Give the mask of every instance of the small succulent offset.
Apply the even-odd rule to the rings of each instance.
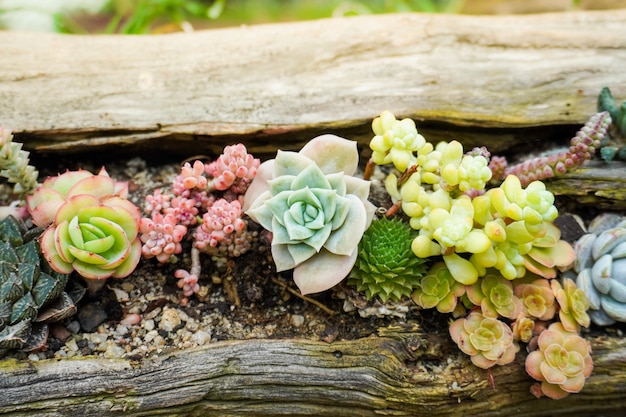
[[[32,350],[45,346],[48,334],[47,323],[61,320],[72,315],[76,312],[75,302],[83,295],[80,291],[73,293],[75,300],[65,291],[69,276],[53,271],[41,257],[36,237],[41,233],[41,229],[27,230],[23,222],[9,216],[0,221],[0,356],[10,349]]]
[[[427,309],[435,307],[440,313],[451,313],[456,309],[459,300],[466,292],[466,286],[454,279],[446,266],[443,262],[436,262],[430,269],[419,281],[417,287],[411,296],[414,302],[422,308]]]
[[[552,323],[549,328],[541,333],[538,339],[538,349],[530,353],[526,360],[526,370],[532,377],[541,382],[531,390],[537,397],[545,395],[553,399],[560,399],[571,393],[577,393],[583,388],[585,381],[590,375],[593,369],[593,362],[590,355],[591,351],[590,344],[576,333],[567,331],[560,323]]]
[[[254,220],[272,233],[272,255],[278,271],[294,269],[294,281],[303,294],[321,292],[334,286],[348,275],[357,258],[359,241],[373,218],[374,207],[368,200],[370,182],[354,177],[358,162],[358,153],[356,143],[333,135],[322,135],[311,140],[298,152],[278,151],[276,158],[265,162],[259,168],[257,175],[244,196],[244,211]]]
[[[577,273],[576,282],[577,286],[586,294],[590,308],[589,313],[592,322],[601,326],[605,326],[620,322],[626,322],[626,218],[616,214],[606,213],[595,218],[589,225],[588,233],[579,238],[574,247],[577,255],[573,270]]]
[[[14,183],[14,192],[22,196],[26,195],[32,192],[38,185],[37,181],[38,173],[33,166],[29,165],[29,152],[22,150],[22,144],[17,142],[13,142],[13,136],[9,130],[5,129],[0,126],[0,176],[7,178],[9,182]]]
[[[502,365],[510,363],[514,360],[518,347],[514,341],[512,329],[503,322],[495,318],[485,317],[481,312],[472,312],[465,318],[460,318],[453,322],[449,329],[451,337],[457,344],[462,351],[470,356],[472,363],[481,368],[487,369],[495,365]]]
[[[414,289],[416,289],[426,269],[425,260],[412,256],[411,250],[412,230],[407,224],[398,219],[390,219],[383,217],[373,221],[368,229],[364,233],[358,248],[358,257],[349,277],[348,284],[355,285],[358,291],[364,292],[368,300],[378,296],[385,304],[388,300],[396,302],[405,297],[409,297]]]
[[[128,191],[127,184],[113,181],[103,168],[97,176],[85,170],[69,171],[61,175],[49,178],[27,199],[29,211],[35,224],[46,229],[40,239],[41,247],[44,256],[52,268],[59,273],[68,274],[75,270],[86,279],[91,291],[95,291],[103,285],[105,279],[110,277],[121,278],[128,276],[136,267],[141,255],[141,243],[138,236],[140,216],[139,209],[126,198]]]

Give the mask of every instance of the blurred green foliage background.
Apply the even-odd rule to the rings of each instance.
[[[0,0],[0,28],[15,30],[52,31],[67,33],[111,33],[136,34],[159,33],[246,24],[307,20],[331,17],[370,14],[410,12],[449,13],[517,13],[565,10],[578,7],[586,0],[367,0],[72,0]]]

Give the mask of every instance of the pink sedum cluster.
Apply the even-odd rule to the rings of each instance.
[[[142,218],[140,224],[141,240],[143,244],[142,249],[142,255],[147,258],[156,257],[158,261],[164,263],[169,261],[171,255],[180,253],[182,251],[181,242],[187,232],[187,228],[184,225],[178,224],[174,215],[170,214],[163,215],[159,213],[155,213],[152,218]]]
[[[242,144],[239,144],[225,147],[222,155],[215,161],[205,166],[206,173],[213,178],[213,185],[216,190],[226,190],[235,186],[237,189],[233,191],[239,194],[243,194],[248,185],[256,175],[257,170],[260,164],[260,160],[247,153],[246,147]],[[238,188],[245,187],[242,189]]]
[[[242,217],[241,205],[238,200],[230,202],[224,199],[220,199],[213,204],[203,216],[203,221],[201,226],[196,229],[195,245],[200,249],[204,249],[208,247],[216,247],[221,244],[229,245],[233,242],[232,235],[240,234],[244,231],[246,224]]]
[[[178,286],[182,289],[184,297],[182,302],[187,302],[188,297],[199,291],[200,287],[198,282],[201,272],[199,256],[200,251],[213,255],[230,256],[239,256],[250,248],[253,235],[247,232],[247,223],[242,217],[241,203],[245,192],[257,172],[260,161],[247,153],[245,145],[226,146],[223,154],[212,163],[206,164],[198,160],[183,165],[180,174],[175,177],[170,194],[157,190],[146,198],[144,209],[150,217],[141,220],[140,238],[143,243],[142,252],[146,258],[155,258],[160,262],[168,262],[172,256],[182,252],[182,242],[186,235],[194,240],[191,251],[191,270],[180,269],[175,272],[175,277],[179,279]]]

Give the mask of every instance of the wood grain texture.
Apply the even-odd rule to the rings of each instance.
[[[523,370],[524,353],[515,362],[506,366],[492,368],[493,386],[488,371],[478,369],[454,347],[446,336],[428,335],[396,328],[381,330],[379,336],[350,341],[328,343],[305,340],[256,340],[217,342],[199,349],[179,352],[141,361],[91,359],[31,362],[0,361],[0,414],[5,415],[36,416],[155,416],[278,416],[282,415],[339,416],[511,416],[560,416],[623,415],[626,409],[623,399],[626,395],[626,343],[622,338],[592,337],[595,367],[582,392],[559,401],[535,398],[528,390],[533,381]]]
[[[30,149],[67,151],[111,147],[138,147],[167,146],[192,150],[218,149],[235,140],[244,140],[255,153],[275,149],[277,142],[297,147],[308,140],[312,132],[333,131],[354,127],[367,137],[369,121],[384,109],[433,125],[433,140],[454,132],[473,147],[477,129],[487,129],[491,142],[477,137],[496,152],[516,143],[524,143],[527,135],[506,129],[582,124],[594,112],[596,96],[603,86],[612,86],[615,97],[626,97],[626,10],[598,12],[578,12],[520,16],[468,16],[409,14],[373,16],[254,26],[154,36],[88,36],[0,32],[0,48],[6,58],[0,61],[0,124],[15,131]]]

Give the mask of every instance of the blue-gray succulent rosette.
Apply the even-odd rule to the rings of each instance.
[[[321,292],[334,286],[347,276],[355,263],[359,241],[371,222],[375,208],[368,200],[370,182],[353,176],[358,166],[358,152],[356,142],[333,135],[322,135],[311,140],[298,152],[278,151],[275,159],[264,162],[259,168],[256,176],[244,197],[244,209],[247,215],[272,233],[272,255],[278,272],[293,269],[295,283],[303,294]]]

